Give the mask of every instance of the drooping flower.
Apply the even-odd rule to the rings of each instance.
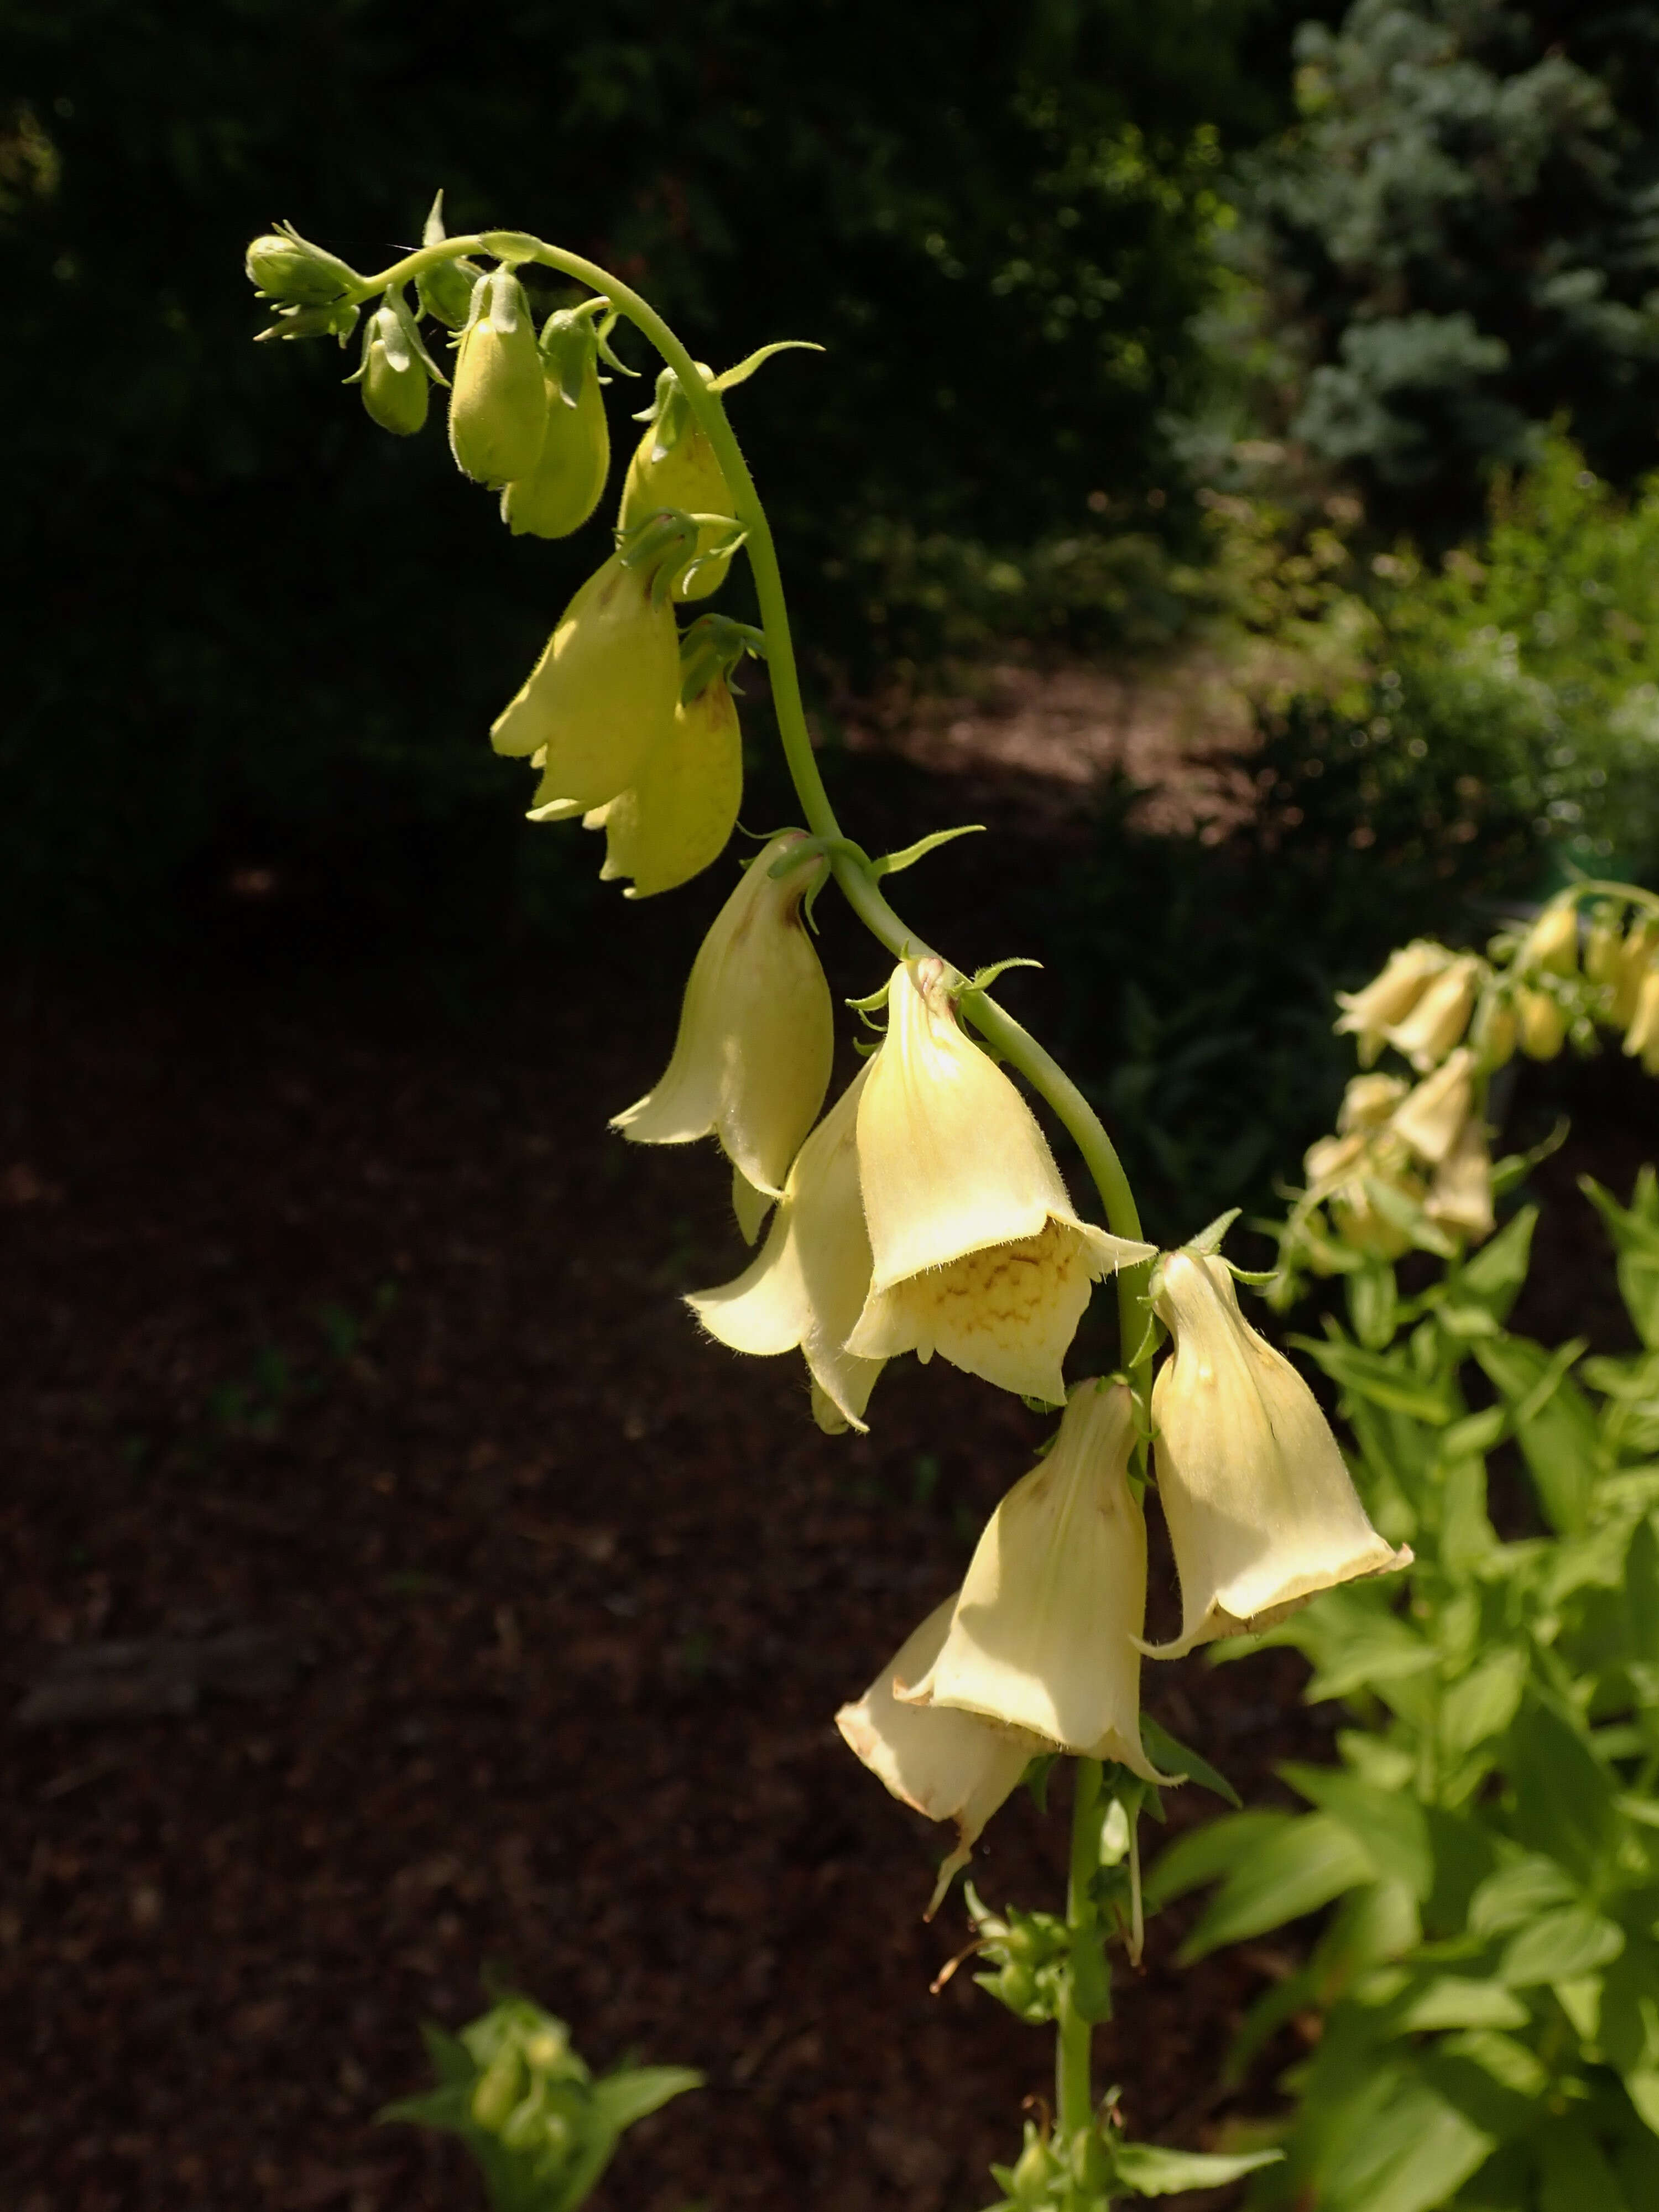
[[[1353,994],[1338,993],[1337,1000],[1343,1011],[1334,1026],[1336,1033],[1355,1035],[1361,1066],[1370,1066],[1381,1049],[1388,1028],[1405,1019],[1431,981],[1450,963],[1452,957],[1442,945],[1429,940],[1418,940],[1393,952],[1382,972],[1368,985]]]
[[[1316,1140],[1304,1157],[1310,1203],[1328,1205],[1333,1228],[1346,1243],[1389,1260],[1397,1258],[1411,1246],[1410,1231],[1376,1203],[1377,1187],[1395,1191],[1407,1200],[1420,1200],[1424,1186],[1412,1172],[1407,1151],[1381,1122]],[[1386,1114],[1390,1100],[1399,1098],[1407,1086],[1396,1079],[1370,1076],[1358,1078],[1354,1085],[1389,1085],[1389,1098],[1378,1091],[1365,1102],[1367,1106]]]
[[[1152,1656],[1176,1657],[1203,1642],[1271,1624],[1321,1590],[1408,1564],[1410,1550],[1395,1551],[1370,1527],[1334,1436],[1304,1378],[1242,1318],[1231,1273],[1221,1259],[1182,1250],[1164,1255],[1153,1276],[1153,1305],[1174,1335],[1174,1357],[1160,1370],[1152,1391],[1154,1459],[1159,1494],[1175,1551],[1183,1609],[1182,1633]]]
[[[1626,1029],[1635,1018],[1640,994],[1652,963],[1659,959],[1659,916],[1649,915],[1632,926],[1623,940],[1607,1020],[1613,1027]]]
[[[1528,932],[1516,957],[1516,968],[1522,973],[1540,970],[1569,977],[1577,971],[1579,928],[1577,902],[1572,893],[1560,894],[1543,908]]]
[[[629,463],[617,524],[623,532],[638,525],[652,512],[665,508],[728,518],[732,513],[732,494],[707,434],[695,422],[672,371],[664,371],[659,381],[656,410]],[[675,588],[675,598],[687,601],[711,595],[726,578],[732,556],[714,551],[722,538],[733,534],[714,523],[700,529],[696,560]],[[716,380],[706,363],[696,366],[706,385],[714,387]]]
[[[1394,1075],[1372,1073],[1353,1077],[1346,1085],[1338,1118],[1337,1128],[1341,1134],[1373,1129],[1385,1123],[1408,1089],[1404,1080]]]
[[[1048,1456],[1006,1494],[979,1540],[938,1655],[921,1678],[896,1692],[901,1702],[954,1709],[1028,1731],[1049,1749],[1121,1762],[1148,1780],[1162,1780],[1145,1757],[1139,1730],[1139,1649],[1146,1604],[1146,1547],[1144,1516],[1127,1479],[1135,1440],[1133,1397],[1126,1386],[1095,1379],[1075,1385]]]
[[[615,553],[575,592],[526,682],[491,726],[491,743],[498,754],[536,759],[543,771],[533,806],[549,819],[605,805],[629,787],[653,746],[671,730],[679,696],[681,656],[672,603],[653,594],[649,562],[630,566]]]
[[[1405,1018],[1387,1027],[1384,1032],[1387,1041],[1406,1057],[1420,1074],[1428,1073],[1462,1039],[1474,1003],[1481,963],[1474,955],[1461,956],[1431,980]]]
[[[944,962],[933,957],[898,966],[888,988],[888,1033],[871,1062],[858,1115],[858,1165],[873,1261],[869,1295],[847,1344],[849,1352],[879,1360],[914,1349],[925,1363],[934,1352],[1006,1389],[1060,1403],[1066,1395],[1060,1365],[1096,1279],[1152,1255],[1153,1248],[1114,1236],[1079,1218],[1035,1118],[1008,1078],[961,1031]]]
[[[693,1295],[686,1301],[711,1334],[734,1350],[767,1357],[801,1349],[812,1380],[812,1409],[820,1426],[831,1433],[866,1426],[863,1417],[884,1360],[858,1356],[846,1342],[867,1293],[871,1270],[870,1248],[860,1194],[856,1127],[860,1095],[870,1073],[867,1063],[802,1146],[789,1172],[763,1247],[744,1273],[725,1286]]]
[[[957,1870],[966,1863],[982,1829],[1015,1788],[1030,1759],[1047,1748],[1042,1740],[945,1706],[921,1706],[899,1701],[894,1686],[915,1682],[926,1674],[938,1656],[957,1601],[952,1597],[936,1608],[911,1635],[859,1700],[839,1709],[836,1724],[850,1748],[898,1800],[932,1820],[955,1821],[958,1844],[942,1867],[927,1916],[931,1919]]]
[[[1430,1165],[1437,1165],[1450,1152],[1468,1118],[1472,1108],[1474,1063],[1469,1049],[1461,1047],[1452,1052],[1441,1066],[1419,1083],[1394,1114],[1390,1126],[1395,1133]]]
[[[1567,1013],[1560,1000],[1546,989],[1522,986],[1516,994],[1518,1041],[1522,1053],[1537,1060],[1551,1060],[1560,1052],[1567,1034]]]
[[[823,1105],[834,1054],[833,1014],[828,983],[802,917],[802,901],[825,863],[813,857],[774,878],[771,867],[799,843],[805,833],[790,830],[772,840],[752,862],[709,929],[690,970],[673,1053],[664,1074],[650,1092],[613,1119],[611,1125],[632,1142],[675,1145],[714,1134],[736,1172],[733,1197],[750,1239]]]
[[[731,838],[741,804],[743,783],[742,737],[732,691],[724,675],[716,675],[696,696],[678,704],[669,729],[645,759],[635,782],[606,805],[586,816],[586,827],[605,829],[607,851],[601,879],[632,877],[632,886],[623,896],[640,898],[678,887],[714,862]]]
[[[1485,1130],[1479,1118],[1471,1113],[1455,1142],[1437,1170],[1424,1208],[1429,1218],[1439,1227],[1479,1243],[1491,1236],[1495,1226],[1492,1199],[1492,1165]]]
[[[547,409],[543,369],[534,325],[521,283],[504,266],[482,277],[472,291],[467,323],[459,339],[449,412],[449,438],[456,464],[472,479],[496,488],[529,475],[536,465],[545,433]]]

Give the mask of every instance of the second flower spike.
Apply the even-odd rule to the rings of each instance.
[[[1159,1371],[1153,1390],[1154,1458],[1159,1493],[1175,1553],[1184,1613],[1180,1637],[1152,1656],[1175,1658],[1203,1642],[1267,1626],[1322,1590],[1409,1564],[1410,1550],[1395,1550],[1370,1524],[1331,1430],[1305,1382],[1287,1360],[1243,1320],[1231,1271],[1220,1258],[1184,1250],[1166,1254],[1154,1276],[1153,1306],[1176,1340],[1174,1358]]]
[[[889,984],[889,1032],[871,1063],[857,1121],[859,1169],[874,1266],[869,1294],[847,1347],[863,1358],[882,1359],[914,1349],[924,1362],[936,1352],[957,1366],[1010,1390],[1060,1404],[1066,1397],[1060,1366],[1096,1279],[1152,1255],[1155,1248],[1115,1236],[1078,1218],[1036,1121],[1010,1079],[960,1030],[945,963],[933,957],[900,965]]]
[[[828,984],[802,917],[802,901],[826,864],[812,856],[775,878],[770,870],[800,845],[804,832],[790,830],[763,848],[717,916],[692,965],[671,1062],[653,1089],[611,1122],[630,1141],[673,1145],[714,1134],[736,1171],[734,1193],[741,1222],[751,1239],[823,1104],[833,1060],[833,1014]]]
[[[1143,1514],[1127,1479],[1135,1441],[1133,1400],[1126,1385],[1095,1379],[1074,1386],[1052,1449],[1002,1500],[980,1539],[938,1654],[924,1676],[896,1693],[902,1701],[960,1711],[1031,1733],[1048,1749],[1119,1762],[1148,1781],[1163,1781],[1145,1756],[1139,1729],[1139,1650],[1146,1592],[1146,1540]]]

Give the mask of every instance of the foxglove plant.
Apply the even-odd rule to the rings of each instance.
[[[635,897],[664,892],[718,859],[736,820],[742,757],[727,676],[741,650],[761,653],[802,821],[770,836],[723,908],[692,967],[674,1053],[659,1085],[613,1124],[632,1141],[676,1144],[714,1135],[732,1164],[738,1225],[760,1248],[742,1273],[689,1302],[710,1335],[749,1355],[805,1354],[817,1420],[830,1433],[863,1425],[884,1364],[914,1351],[1054,1409],[1059,1433],[991,1516],[957,1595],[915,1630],[838,1723],[849,1747],[897,1797],[957,1831],[929,1911],[1022,1775],[1073,1760],[1072,1835],[1065,1912],[990,1911],[967,1890],[982,1985],[1024,2021],[1057,2027],[1055,2099],[998,2177],[1005,2206],[1068,2212],[1224,2183],[1278,2155],[1210,2156],[1131,2142],[1092,2079],[1091,2033],[1114,2009],[1110,1944],[1139,1956],[1143,1924],[1137,1821],[1173,1781],[1226,1784],[1139,1712],[1147,1582],[1143,1493],[1161,1490],[1182,1584],[1184,1628],[1172,1650],[1285,1614],[1323,1589],[1396,1567],[1407,1558],[1372,1530],[1308,1386],[1243,1320],[1221,1241],[1231,1215],[1175,1254],[1148,1244],[1118,1153],[1076,1084],[990,993],[1000,968],[968,975],[923,942],[889,902],[884,882],[956,831],[874,860],[842,833],[808,737],[776,549],[724,397],[781,347],[712,375],[636,290],[583,257],[516,231],[447,237],[435,204],[422,247],[367,277],[286,229],[250,249],[248,271],[276,309],[267,337],[348,336],[369,309],[362,390],[372,419],[403,434],[418,428],[425,401],[409,380],[442,380],[406,301],[457,335],[449,436],[462,471],[497,491],[510,529],[554,537],[577,527],[598,499],[608,458],[597,365],[626,320],[663,362],[623,489],[614,551],[577,592],[490,738],[537,771],[532,818],[605,829],[607,878],[630,877]],[[1455,1176],[1460,1205],[1480,1165],[1465,1149],[1480,1063],[1458,1042],[1486,987],[1482,962],[1418,945],[1344,1016],[1371,1056],[1397,1040],[1423,1079],[1374,1094],[1330,1187],[1393,1224],[1396,1200],[1373,1197],[1369,1151]],[[896,964],[883,991],[857,1006],[886,1029],[856,1080],[822,1114],[831,1066],[830,998],[805,924],[830,882]],[[1113,1276],[1120,1331],[1118,1371],[1066,1385],[1063,1364],[1095,1285]],[[676,610],[715,593],[740,551],[750,562],[760,630],[702,616],[681,632]],[[1095,1184],[1107,1225],[1075,1207],[1021,1081],[1073,1139]],[[540,267],[588,289],[536,328],[520,270]],[[546,2191],[522,2201],[562,2210],[580,2200],[562,2150]],[[514,2122],[530,2174],[542,2140],[539,2103]],[[1629,1018],[1642,1050],[1655,1019],[1638,980]],[[1553,939],[1529,988],[1554,1005]],[[1164,1328],[1176,1352],[1154,1375]]]

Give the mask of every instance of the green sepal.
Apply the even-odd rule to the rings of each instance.
[[[1225,1235],[1243,1211],[1236,1206],[1218,1216],[1182,1247],[1185,1251],[1200,1256],[1210,1256],[1218,1253]]]
[[[937,848],[967,835],[983,833],[986,824],[968,824],[932,833],[897,852],[877,858],[870,863],[870,872],[878,878],[906,869]]]
[[[738,688],[732,682],[732,672],[745,653],[761,659],[765,657],[765,639],[763,630],[717,612],[699,616],[681,635],[681,703],[688,706],[717,680],[724,680],[733,691]],[[779,873],[775,863],[771,873]]]
[[[694,520],[679,510],[664,509],[653,514],[628,534],[617,532],[617,552],[623,568],[649,569],[652,605],[659,608],[666,601],[675,582],[697,544],[697,526]]]
[[[459,330],[470,319],[472,295],[483,272],[477,262],[459,256],[422,270],[416,278],[416,293],[423,312],[452,330]],[[444,194],[441,187],[436,193],[422,229],[422,245],[428,247],[444,242],[447,237],[443,214]]]
[[[1024,957],[1012,957],[977,970],[971,977],[959,978],[949,987],[949,995],[955,1000],[973,994],[986,993],[1002,975],[1015,969],[1041,969],[1043,964],[1036,959]]]
[[[307,307],[290,306],[281,308],[271,323],[256,335],[256,342],[301,339],[312,337],[333,336],[343,349],[356,326],[359,312],[357,303],[344,299],[325,306]]]
[[[777,341],[763,345],[738,363],[709,380],[711,390],[721,392],[749,380],[768,360],[784,350],[802,349],[823,353],[827,350],[822,344],[810,341]]]

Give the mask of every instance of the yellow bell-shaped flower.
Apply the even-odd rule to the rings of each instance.
[[[1243,1321],[1230,1269],[1221,1259],[1181,1250],[1164,1256],[1154,1274],[1153,1304],[1174,1336],[1174,1357],[1161,1368],[1152,1390],[1154,1458],[1159,1494],[1175,1553],[1184,1613],[1181,1634],[1152,1656],[1176,1657],[1205,1641],[1268,1626],[1322,1589],[1405,1565],[1412,1554],[1394,1549],[1370,1527],[1332,1432],[1308,1386],[1291,1364]]]
[[[1640,994],[1652,963],[1659,959],[1659,916],[1650,915],[1632,924],[1622,942],[1613,986],[1612,1004],[1606,1018],[1613,1027],[1626,1029],[1635,1018]]]
[[[735,1351],[773,1357],[799,1348],[811,1377],[813,1413],[821,1427],[830,1434],[867,1426],[863,1417],[884,1360],[861,1357],[848,1348],[848,1337],[866,1299],[871,1273],[871,1253],[860,1195],[856,1127],[860,1097],[871,1071],[867,1063],[801,1147],[789,1171],[764,1245],[746,1271],[729,1284],[689,1297],[687,1302],[712,1334]]]
[[[480,279],[473,291],[468,320],[459,340],[449,410],[449,438],[456,464],[472,479],[496,488],[529,475],[538,462],[546,428],[547,405],[542,362],[533,323],[521,283],[510,270],[500,268]]]
[[[802,902],[826,863],[813,856],[775,878],[771,867],[799,843],[805,833],[791,830],[773,839],[754,860],[710,928],[691,967],[672,1055],[664,1074],[651,1091],[610,1123],[632,1142],[677,1145],[714,1134],[736,1171],[734,1190],[746,1234],[752,1237],[820,1109],[830,1079],[834,1045],[833,1013],[827,981],[802,917]]]
[[[679,696],[681,660],[672,603],[654,594],[649,563],[629,566],[616,553],[574,594],[529,678],[492,726],[491,742],[498,754],[538,759],[543,773],[533,806],[549,818],[605,805],[632,784],[653,747],[671,732]]]
[[[839,1709],[836,1726],[852,1751],[900,1801],[931,1820],[955,1821],[958,1844],[942,1867],[926,1917],[930,1919],[988,1822],[1016,1787],[1030,1759],[1048,1748],[1041,1740],[947,1707],[908,1705],[895,1695],[896,1685],[912,1683],[925,1674],[938,1656],[957,1603],[953,1597],[937,1607],[912,1634],[858,1701]]]
[[[1443,946],[1429,940],[1417,940],[1393,952],[1382,972],[1358,993],[1337,993],[1337,1002],[1343,1011],[1334,1026],[1337,1034],[1354,1034],[1361,1066],[1369,1067],[1376,1060],[1389,1028],[1407,1018],[1431,981],[1451,963],[1452,956]]]
[[[1421,1074],[1431,1071],[1462,1038],[1474,1005],[1481,963],[1474,955],[1462,955],[1431,981],[1407,1017],[1386,1028],[1385,1037]]]
[[[896,1692],[901,1702],[957,1710],[1030,1732],[1048,1748],[1120,1762],[1150,1781],[1163,1780],[1146,1758],[1139,1731],[1139,1649],[1147,1587],[1145,1518],[1127,1478],[1135,1442],[1133,1395],[1123,1384],[1095,1379],[1074,1386],[1049,1453],[1004,1498],[979,1540],[937,1657],[919,1680]]]
[[[889,985],[887,1035],[872,1060],[858,1115],[859,1170],[874,1265],[868,1298],[848,1342],[850,1352],[880,1360],[912,1349],[924,1363],[937,1352],[952,1364],[1009,1390],[1063,1403],[1062,1362],[1096,1279],[1153,1251],[1079,1220],[1035,1118],[1010,1079],[960,1030],[945,963],[934,957],[897,967]]]
[[[671,727],[647,756],[635,782],[605,807],[586,816],[586,827],[605,829],[607,851],[601,879],[633,878],[625,896],[641,898],[677,887],[714,863],[727,843],[737,822],[743,791],[742,738],[735,705],[725,676],[715,676],[696,696],[677,706]]]
[[[1516,1005],[1519,1047],[1527,1056],[1540,1060],[1553,1059],[1560,1052],[1566,1037],[1568,1021],[1566,1011],[1559,999],[1547,990],[1523,986],[1516,992]]]
[[[1571,892],[1561,894],[1545,906],[1525,936],[1516,957],[1516,968],[1522,973],[1539,970],[1569,977],[1578,971],[1579,922],[1577,898]]]
[[[730,517],[732,495],[706,434],[685,416],[669,418],[678,433],[670,445],[660,442],[669,424],[660,419],[647,428],[630,460],[625,479],[617,526],[624,533],[656,511],[669,507],[690,514]],[[696,562],[675,587],[675,597],[683,602],[712,595],[726,580],[732,556],[712,551],[723,538],[735,534],[712,522],[700,527]],[[714,380],[705,365],[699,364],[707,382]]]
[[[1492,1196],[1492,1169],[1485,1131],[1478,1117],[1471,1115],[1451,1149],[1437,1168],[1424,1208],[1430,1220],[1450,1233],[1479,1243],[1492,1236],[1495,1224]]]
[[[1417,1085],[1394,1114],[1390,1126],[1395,1134],[1431,1165],[1437,1165],[1451,1151],[1469,1117],[1474,1097],[1474,1060],[1468,1048],[1459,1047],[1431,1073]]]
[[[1406,1094],[1407,1086],[1403,1079],[1388,1074],[1370,1073],[1352,1078],[1346,1085],[1338,1117],[1337,1128],[1342,1135],[1377,1128],[1386,1122]],[[1310,1160],[1310,1177],[1316,1174]]]

